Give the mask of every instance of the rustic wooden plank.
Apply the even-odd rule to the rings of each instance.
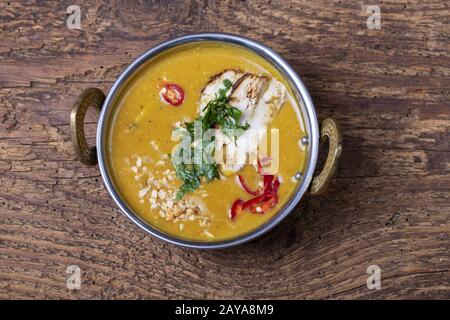
[[[382,29],[367,30],[365,3],[359,1],[152,1],[148,2],[92,1],[81,2],[82,30],[68,30],[65,25],[67,3],[41,2],[0,2],[0,185],[0,298],[320,298],[450,298],[450,221],[450,107],[448,103],[450,83],[450,31],[447,26],[450,10],[444,1],[380,1]],[[333,117],[340,123],[344,134],[344,151],[338,173],[328,195],[319,197],[306,196],[292,215],[272,232],[248,245],[221,251],[194,251],[177,248],[145,235],[118,211],[104,188],[97,167],[84,167],[76,161],[69,137],[68,114],[75,97],[86,87],[95,86],[107,91],[120,73],[135,57],[156,44],[175,36],[202,31],[222,31],[235,33],[265,42],[276,50],[298,71],[313,96],[319,118]],[[82,268],[82,290],[70,291],[66,288],[66,267],[73,263]],[[382,269],[382,290],[368,290],[366,268],[374,263]],[[93,116],[88,127],[90,138],[94,136],[95,120]]]

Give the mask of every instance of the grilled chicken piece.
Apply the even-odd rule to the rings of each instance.
[[[258,104],[256,109],[256,113],[260,112],[262,117],[266,124],[270,124],[275,118],[278,112],[285,101],[286,97],[286,89],[283,84],[275,79],[271,79],[269,83],[267,88]],[[257,118],[256,114],[254,118]]]
[[[234,145],[229,143],[225,152],[235,156],[224,164],[220,165],[221,173],[227,176],[231,175],[239,171],[246,163],[256,161],[257,158],[258,146],[265,138],[267,133],[267,127],[275,118],[286,99],[286,89],[284,85],[275,79],[268,80],[266,77],[258,77],[261,79],[258,85],[248,87],[247,96],[241,93],[237,94],[234,87],[230,97],[241,97],[238,99],[230,99],[230,104],[238,108],[243,112],[242,118],[242,123],[248,122],[250,126],[242,135],[238,137]],[[254,91],[251,89],[256,87],[259,88],[267,87],[262,95],[256,99],[253,98]]]
[[[244,123],[248,119],[252,116],[255,111],[255,108],[262,95],[266,89],[269,81],[267,77],[263,76],[259,76],[250,73],[246,73],[234,83],[230,96],[230,105],[231,105],[239,109],[242,113],[241,121]]]
[[[219,90],[224,88],[223,81],[227,79],[234,84],[242,77],[244,73],[238,70],[229,69],[213,76],[201,91],[199,110],[199,114],[203,114],[203,110],[209,101],[214,99],[216,94]],[[231,92],[232,88],[226,93],[228,94]]]

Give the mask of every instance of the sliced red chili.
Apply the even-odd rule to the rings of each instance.
[[[263,202],[266,197],[266,194],[262,194],[260,195],[255,197],[244,202],[242,208],[243,209],[250,208],[254,207]]]
[[[263,203],[261,207],[262,209],[262,213],[266,213],[267,212],[271,209],[276,205],[278,201],[278,197],[275,195],[271,195],[271,197],[270,197]]]
[[[244,209],[248,208],[251,212],[260,214],[264,214],[265,213],[273,207],[277,202],[277,196],[273,194],[269,193],[266,193],[261,195],[244,202],[242,209]]]
[[[161,94],[164,100],[170,104],[174,106],[178,106],[182,104],[184,100],[185,96],[184,90],[179,86],[175,84],[165,84],[161,90]]]
[[[271,196],[273,195],[264,193],[256,197],[249,200],[244,203],[243,208],[252,208],[256,207],[261,204],[268,200],[268,198],[273,197]]]
[[[234,201],[231,208],[230,216],[232,220],[243,210],[244,201],[238,199]]]
[[[272,185],[272,193],[276,195],[278,191],[280,184],[281,184],[278,178],[279,177],[275,177],[275,179]]]
[[[257,173],[259,174],[263,173],[262,172],[263,167],[260,161],[259,160],[258,158],[257,161]]]
[[[264,175],[263,178],[264,192],[273,190],[272,189],[272,183],[274,176],[272,175]]]
[[[263,182],[263,187],[255,191],[251,190],[246,183],[244,177],[238,174],[239,181],[243,189],[248,193],[255,196],[255,197],[244,202],[240,199],[236,200],[232,205],[231,214],[231,218],[234,219],[240,212],[244,210],[248,210],[253,213],[258,214],[264,214],[270,210],[275,207],[278,202],[278,196],[277,194],[280,184],[279,178],[273,175],[263,174],[263,167],[258,159],[257,164],[257,172],[262,176]]]
[[[245,180],[242,175],[238,175],[238,178],[241,185],[244,190],[248,193],[252,195],[259,195],[263,192],[261,191],[263,190],[259,189],[255,191],[251,190],[246,183]]]
[[[264,193],[271,193],[276,195],[278,191],[280,184],[278,177],[274,176],[264,176]]]

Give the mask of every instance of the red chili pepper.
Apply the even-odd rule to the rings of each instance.
[[[244,209],[248,208],[251,212],[260,214],[264,214],[265,213],[269,210],[276,204],[277,200],[277,196],[273,194],[269,193],[265,193],[261,195],[244,202],[242,209]]]
[[[264,192],[271,191],[272,189],[272,183],[274,176],[272,175],[263,175],[264,191]]]
[[[261,203],[266,198],[266,194],[262,194],[260,195],[255,197],[248,200],[243,203],[242,209],[250,208],[256,206],[256,205]]]
[[[238,178],[241,185],[244,190],[248,193],[252,195],[260,195],[262,192],[263,191],[259,188],[258,190],[254,191],[250,189],[246,183],[244,177],[240,175],[238,175]]]
[[[258,158],[257,161],[257,173],[259,174],[263,173],[262,172],[263,167],[260,161],[259,160]]]
[[[262,176],[263,182],[263,187],[255,191],[251,190],[246,183],[244,177],[238,174],[239,181],[243,189],[248,193],[255,196],[255,197],[244,202],[240,199],[236,200],[232,205],[231,212],[231,219],[233,219],[242,211],[247,209],[251,212],[257,214],[264,214],[273,208],[278,202],[278,196],[277,194],[280,184],[278,177],[271,175],[267,175],[262,173],[263,167],[258,159],[257,162],[257,172]]]
[[[276,195],[278,191],[280,184],[278,177],[274,176],[264,176],[264,192],[267,193],[271,193]]]
[[[234,201],[232,205],[230,214],[232,221],[243,209],[244,201],[240,200],[242,199],[238,199]]]
[[[178,106],[182,104],[184,100],[185,96],[184,90],[179,86],[175,84],[165,84],[161,90],[161,94],[165,101],[174,106]]]
[[[268,198],[272,196],[273,195],[269,194],[264,193],[245,202],[243,206],[244,210],[246,208],[253,208],[265,202]]]
[[[276,205],[278,201],[278,197],[275,195],[271,195],[271,196],[266,202],[262,204],[262,213],[266,213],[267,212],[271,209]]]

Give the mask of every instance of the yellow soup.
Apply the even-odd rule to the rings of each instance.
[[[216,241],[228,239],[248,233],[268,221],[289,199],[298,183],[293,176],[304,168],[306,154],[299,141],[305,135],[303,123],[297,103],[285,79],[268,61],[248,50],[235,46],[210,42],[186,45],[166,52],[148,62],[128,83],[118,99],[109,135],[109,157],[113,180],[123,199],[137,214],[155,228],[179,238],[200,241]],[[244,202],[254,197],[245,191],[237,179],[238,174],[243,176],[251,189],[255,190],[261,187],[262,178],[257,172],[254,165],[248,164],[234,174],[221,176],[208,182],[202,180],[200,187],[188,193],[180,200],[173,201],[173,195],[183,183],[176,174],[170,155],[179,142],[171,140],[172,132],[175,124],[185,121],[193,121],[199,114],[199,101],[202,90],[212,77],[225,70],[239,70],[277,80],[286,86],[287,98],[269,127],[279,129],[279,167],[276,175],[281,183],[277,192],[277,204],[268,211],[263,213],[242,210],[235,219],[230,218],[231,206],[236,199],[240,199]],[[178,107],[165,102],[161,95],[161,88],[167,83],[176,84],[184,90],[184,100]],[[198,216],[193,216],[189,204],[195,203],[202,210]],[[182,213],[175,217],[167,207],[181,208]]]

